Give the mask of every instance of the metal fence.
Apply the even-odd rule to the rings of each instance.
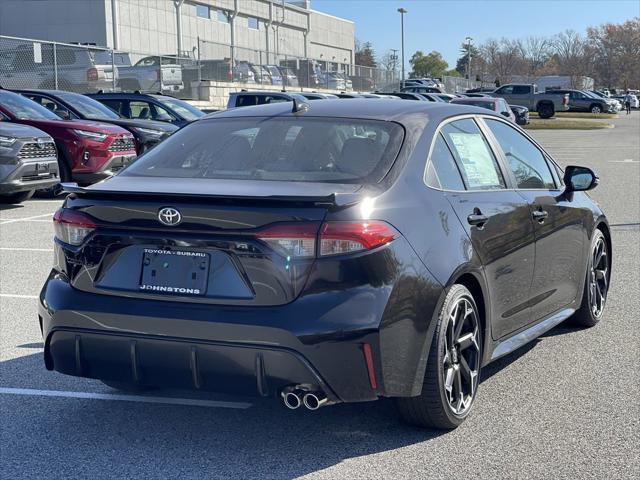
[[[170,55],[150,55],[139,52],[119,51],[93,45],[79,45],[0,36],[0,86],[12,89],[26,88],[59,89],[82,93],[86,92],[132,90],[169,92],[182,98],[194,98],[198,90],[191,87],[203,81],[249,85],[281,89],[328,89],[336,91],[372,91],[398,87],[398,74],[394,71],[361,66],[334,59],[314,59],[238,47],[200,40],[193,57]]]
[[[250,49],[207,41],[199,39],[197,51],[202,80],[267,85],[289,88],[315,88],[346,91],[359,91],[368,92],[385,89],[398,83],[397,71],[363,66],[351,64],[344,59],[315,59],[254,49]]]

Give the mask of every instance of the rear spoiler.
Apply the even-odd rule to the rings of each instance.
[[[362,190],[351,193],[334,193],[324,196],[306,196],[302,195],[290,196],[280,196],[276,195],[270,196],[248,195],[224,195],[212,193],[202,194],[155,192],[127,191],[111,190],[104,189],[96,190],[80,186],[76,183],[61,183],[62,191],[72,194],[85,195],[93,197],[103,197],[126,196],[147,197],[160,196],[164,198],[216,199],[258,200],[271,201],[313,203],[319,205],[324,205],[338,207],[344,207],[355,204],[367,197],[367,194]]]

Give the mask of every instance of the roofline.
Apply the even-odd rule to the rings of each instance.
[[[323,12],[312,9],[309,9],[308,12],[317,14],[321,15],[335,19],[346,22],[352,24],[356,23],[354,21],[339,17]]]

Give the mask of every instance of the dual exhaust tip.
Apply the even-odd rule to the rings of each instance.
[[[304,405],[309,410],[315,411],[328,402],[327,398],[323,393],[317,392],[307,392],[291,389],[283,390],[282,394],[283,402],[287,408],[294,410]]]

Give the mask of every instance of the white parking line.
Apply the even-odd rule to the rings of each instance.
[[[0,221],[0,225],[8,224],[11,223],[29,221],[35,219],[46,217],[53,217],[54,213],[48,213],[46,214],[38,215],[30,217],[21,218],[4,220]]]
[[[629,159],[625,159],[623,160],[619,160],[609,161],[612,163],[640,163],[640,161],[639,160]]]
[[[36,295],[28,295],[12,294],[8,294],[0,293],[0,298],[11,298],[30,299],[36,299],[39,297]]]
[[[222,408],[241,409],[246,409],[252,406],[252,403],[240,402],[232,402],[179,398],[148,396],[140,396],[116,394],[106,394],[82,392],[47,390],[12,388],[0,387],[0,394],[30,396],[58,397],[95,400],[125,401],[130,402],[162,404]]]
[[[53,252],[53,249],[33,248],[8,247],[0,247],[0,251],[18,251],[39,252]]]

